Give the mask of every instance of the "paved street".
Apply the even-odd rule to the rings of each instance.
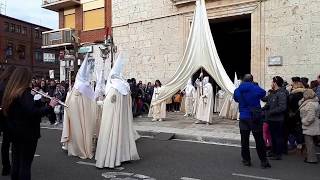
[[[207,142],[221,143],[230,144],[239,144],[240,138],[239,128],[238,125],[238,121],[234,120],[225,119],[218,116],[218,114],[214,114],[213,119],[213,125],[199,124],[194,124],[196,119],[189,117],[183,117],[184,113],[180,112],[171,112],[167,114],[167,118],[162,122],[152,122],[152,118],[148,118],[147,115],[140,117],[134,119],[134,126],[137,131],[142,135],[147,136],[154,136],[160,132],[167,133],[173,133],[175,139],[188,140]],[[51,127],[62,128],[62,124],[55,126],[50,125],[49,121],[45,117],[42,122],[42,126],[47,127]]]
[[[144,138],[140,139],[137,143],[138,149],[142,160],[124,164],[121,168],[114,170],[104,169],[100,170],[93,166],[94,160],[83,160],[73,157],[68,157],[66,153],[62,151],[59,142],[61,130],[54,130],[42,129],[42,139],[41,137],[38,147],[32,170],[33,176],[33,180],[70,180],[74,179],[83,180],[96,180],[111,179],[115,180],[122,179],[132,180],[136,179],[153,180],[153,179],[164,180],[196,179],[207,180],[259,179],[272,180],[278,179],[285,180],[318,180],[320,176],[319,170],[320,165],[309,165],[302,162],[302,158],[293,155],[284,157],[283,161],[272,162],[272,169],[264,170],[260,169],[254,150],[253,152],[254,166],[250,168],[243,167],[240,162],[238,147],[221,146],[191,142],[171,141],[157,141],[152,139]],[[3,180],[7,180],[10,178],[2,178]]]

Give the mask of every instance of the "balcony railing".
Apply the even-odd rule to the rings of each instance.
[[[57,12],[62,9],[65,9],[76,6],[81,4],[80,0],[42,0],[42,8],[48,9],[53,11],[57,11]]]
[[[170,0],[174,3],[173,4],[177,6],[177,5],[181,5],[193,2],[197,1],[195,0]]]
[[[63,46],[68,46],[74,44],[72,43],[76,43],[77,31],[73,29],[67,28],[63,29],[55,30],[51,31],[47,31],[42,33],[43,39],[43,44],[42,48],[51,48]]]

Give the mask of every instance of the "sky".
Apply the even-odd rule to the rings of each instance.
[[[42,0],[6,0],[6,10],[6,15],[12,17],[36,24],[54,29],[58,29],[58,13],[41,8],[42,2]],[[0,2],[1,2],[5,1],[5,0],[0,0]]]

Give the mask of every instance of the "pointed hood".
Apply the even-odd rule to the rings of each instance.
[[[107,95],[111,88],[114,88],[118,90],[120,94],[124,95],[128,95],[130,92],[130,87],[126,80],[122,77],[122,72],[127,60],[128,59],[124,58],[123,54],[119,54],[119,55],[109,75],[108,80],[105,92]]]
[[[238,88],[240,84],[240,81],[237,76],[237,74],[235,71],[234,84],[236,88]]]
[[[186,88],[185,89],[187,95],[188,93],[188,95],[192,93],[192,92],[195,88],[194,87],[192,84],[192,80],[191,77],[188,81]]]
[[[87,97],[92,100],[94,100],[94,93],[93,89],[90,85],[90,79],[93,73],[94,67],[94,60],[93,58],[89,58],[89,54],[86,54],[85,58],[76,76],[76,78],[75,83],[73,88],[77,89],[81,94]]]

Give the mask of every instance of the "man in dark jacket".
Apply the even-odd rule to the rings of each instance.
[[[272,88],[274,92],[270,97],[268,100],[268,104],[267,113],[269,126],[272,139],[272,151],[273,155],[272,159],[277,160],[281,160],[282,158],[282,154],[284,151],[284,128],[283,126],[286,115],[287,107],[287,94],[286,90],[282,87],[284,81],[281,77],[277,76],[275,76],[272,81]]]
[[[239,103],[240,119],[239,125],[240,129],[241,137],[241,149],[242,161],[245,166],[251,166],[251,159],[250,155],[249,144],[250,132],[252,131],[256,144],[256,149],[259,157],[261,161],[261,168],[269,168],[271,167],[266,157],[266,148],[264,143],[263,134],[262,121],[262,117],[259,117],[261,112],[260,100],[266,95],[266,91],[261,88],[253,83],[253,77],[250,73],[244,76],[243,81],[239,87],[235,90],[234,95],[234,100]]]

